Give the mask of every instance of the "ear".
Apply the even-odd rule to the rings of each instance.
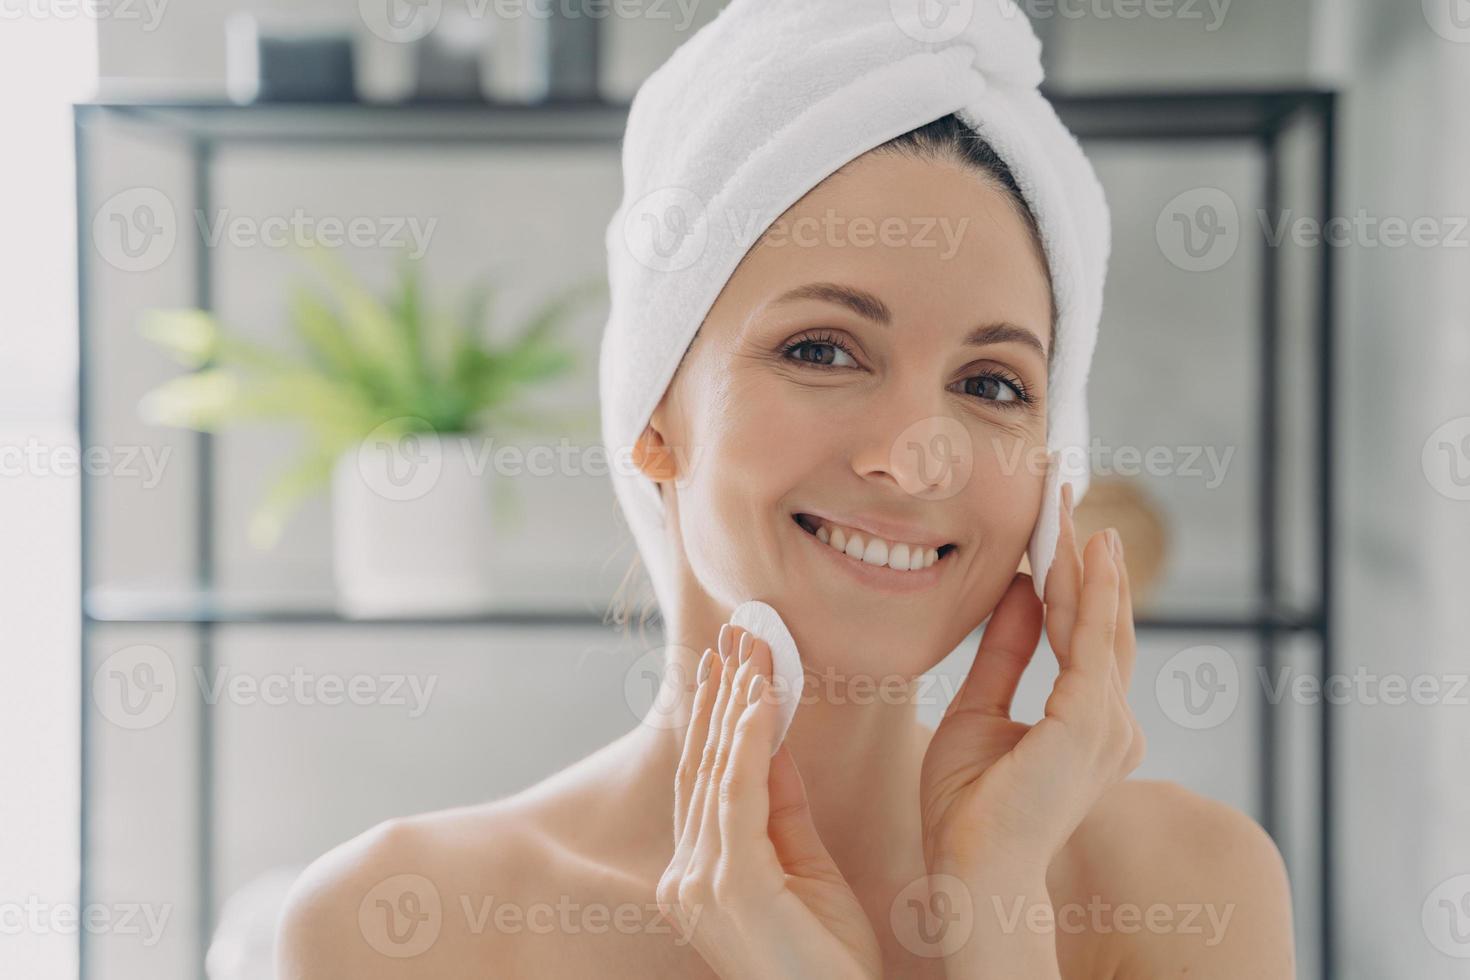
[[[671,481],[677,477],[677,469],[675,455],[651,422],[646,426],[634,445],[632,453],[633,462],[645,476],[657,483]]]

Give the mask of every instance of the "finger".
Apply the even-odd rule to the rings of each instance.
[[[679,763],[675,775],[674,840],[675,846],[679,842],[688,815],[704,744],[707,738],[716,685],[709,682],[716,657],[712,649],[706,648],[696,672],[696,685],[689,726],[686,732]]]
[[[1009,717],[1014,696],[1021,677],[1036,650],[1042,627],[1042,604],[1035,594],[1030,576],[1018,572],[995,608],[984,630],[975,659],[962,687],[945,712],[945,717],[958,713],[977,713]]]
[[[1110,539],[1111,531],[1095,533],[1088,543],[1084,556],[1084,577],[1081,598],[1071,644],[1071,668],[1101,685],[1107,684],[1116,659],[1115,648],[1119,595],[1116,566],[1112,557]]]
[[[1141,727],[1127,700],[1125,683],[1121,677],[1115,662],[1112,673],[1112,682],[1118,695],[1117,703],[1120,716],[1120,732],[1128,741],[1128,747],[1119,765],[1116,778],[1121,779],[1134,770],[1142,759],[1147,746]]]
[[[769,815],[768,781],[773,744],[776,734],[778,710],[771,692],[769,675],[752,669],[746,701],[747,705],[735,728],[731,754],[723,775],[720,787],[721,802],[719,826],[726,848],[740,848],[742,853],[752,853],[747,849],[766,840]]]
[[[752,634],[746,634],[750,642],[746,658],[753,662],[752,672],[765,675],[769,683],[773,677],[773,657],[769,644]],[[747,691],[747,701],[749,696]]]
[[[694,864],[701,867],[713,867],[723,850],[720,832],[720,812],[723,807],[721,789],[734,741],[736,724],[743,713],[749,688],[751,664],[746,646],[746,663],[738,663],[739,652],[733,652],[727,667],[732,677],[729,693],[717,735],[713,729],[711,735],[718,739],[702,813],[702,824],[692,857]],[[741,640],[736,640],[736,651],[742,649]]]
[[[769,814],[767,832],[782,867],[790,872],[809,877],[814,869],[830,869],[836,866],[818,834],[802,778],[788,746],[783,743],[769,761],[768,798]]]
[[[1059,518],[1059,531],[1055,554],[1045,581],[1045,623],[1048,641],[1061,666],[1065,669],[1070,655],[1071,637],[1077,615],[1083,577],[1083,562],[1077,539],[1074,518],[1074,493],[1071,483],[1064,483],[1061,488],[1062,502]]]
[[[711,686],[719,678],[705,740],[700,753],[700,761],[692,793],[688,814],[676,853],[686,859],[695,849],[703,824],[703,816],[707,803],[716,755],[718,740],[734,673],[731,663],[730,648],[722,629],[720,640],[720,659],[712,663]]]
[[[1137,640],[1129,577],[1121,537],[1118,537],[1115,558],[1119,581],[1117,651],[1118,670],[1125,695],[1130,683],[1136,661]]]

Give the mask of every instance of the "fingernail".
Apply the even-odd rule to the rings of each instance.
[[[710,673],[713,653],[713,649],[707,648],[701,658],[699,664],[697,671],[697,683],[702,684],[706,681]]]
[[[749,633],[743,633],[739,645],[739,662],[743,665],[749,658],[753,644],[752,635]]]
[[[1110,527],[1107,532],[1109,549],[1112,556],[1115,560],[1120,557],[1120,544],[1119,537],[1115,529]]]
[[[757,672],[750,682],[747,698],[747,703],[753,703],[759,699],[764,690],[766,682],[766,678],[764,674]]]
[[[730,623],[726,623],[721,626],[717,642],[717,648],[722,659],[728,659],[729,641],[729,635],[731,628]]]

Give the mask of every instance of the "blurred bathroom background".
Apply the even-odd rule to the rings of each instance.
[[[506,345],[545,303],[604,276],[604,229],[618,201],[621,112],[642,79],[722,7],[716,0],[551,3],[460,0],[0,0],[0,215],[0,522],[7,559],[1,565],[0,973],[19,978],[259,978],[279,892],[313,856],[389,817],[491,799],[528,785],[638,724],[659,665],[657,628],[626,633],[603,618],[634,554],[596,451],[598,299],[566,304],[554,327],[559,346],[525,350],[524,428],[498,442],[528,466],[489,465],[496,504],[405,527],[349,502],[339,474],[306,468],[297,504],[261,518],[280,474],[321,447],[317,382],[275,390],[282,421],[245,419],[210,437],[160,422],[166,407],[204,413],[228,392],[173,387],[230,336],[298,355],[316,324],[300,290],[336,286],[363,336],[396,323],[406,252],[424,305],[458,312],[478,282],[498,286],[479,326]],[[1113,207],[1113,254],[1094,377],[1095,482],[1085,519],[1119,525],[1147,591],[1133,700],[1150,742],[1140,777],[1172,780],[1250,812],[1274,834],[1291,872],[1301,978],[1463,978],[1470,960],[1470,650],[1470,180],[1470,4],[1456,0],[1031,0],[1022,4],[1046,40],[1047,87],[1096,137],[1084,139]],[[383,539],[413,545],[470,527],[490,536],[489,563],[447,572],[413,607],[382,606]],[[1043,655],[1024,678],[1021,714],[1037,717],[1053,676]],[[974,656],[971,636],[935,672],[957,682]],[[357,366],[394,374],[408,355],[388,348]],[[216,315],[160,321],[147,336],[150,311],[204,308]],[[338,280],[310,264],[314,244],[341,260]]]

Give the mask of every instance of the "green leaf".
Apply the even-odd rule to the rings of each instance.
[[[569,436],[601,437],[598,423],[600,416],[596,409],[562,411],[546,410],[531,412],[509,407],[497,410],[486,420],[484,426],[487,430],[506,435],[530,433],[538,435],[553,434]]]
[[[247,382],[226,369],[210,369],[174,378],[146,394],[139,406],[144,418],[152,423],[212,431],[227,423],[266,419],[298,420],[320,435],[335,437],[347,430],[361,439],[377,424],[373,408],[352,388],[305,369],[271,376],[254,376]]]
[[[311,454],[294,466],[279,474],[251,518],[248,535],[252,545],[262,550],[273,548],[278,541],[290,516],[305,498],[329,483],[339,453],[319,450]]]
[[[334,311],[309,290],[297,285],[292,287],[288,301],[290,321],[297,336],[301,339],[315,363],[334,376],[345,379],[362,380],[358,357],[346,332]]]
[[[162,309],[145,312],[140,323],[140,333],[147,339],[163,348],[182,364],[192,368],[202,367],[216,356],[221,340],[221,331],[215,318],[206,311],[198,309]]]
[[[180,376],[162,384],[146,394],[140,403],[140,412],[145,421],[153,424],[189,428],[204,431],[212,431],[225,422],[237,416],[241,400],[239,380],[232,374],[220,369],[210,369]]]
[[[410,356],[410,367],[417,386],[421,387],[428,382],[427,362],[423,335],[424,315],[417,264],[405,258],[399,265],[399,293],[392,311],[401,331],[404,345]]]
[[[525,385],[552,379],[570,370],[576,363],[575,353],[568,349],[559,349],[538,345],[512,350],[503,360],[503,373],[515,384]]]
[[[369,368],[374,376],[381,378],[391,396],[405,401],[412,399],[417,386],[413,365],[415,354],[409,347],[390,307],[367,291],[341,262],[322,249],[314,248],[307,251],[323,275],[341,309],[343,321],[359,357],[359,364]]]
[[[210,312],[198,309],[158,309],[143,313],[138,330],[144,337],[164,349],[179,362],[190,368],[199,368],[209,365],[234,364],[264,370],[295,370],[300,366],[294,359],[248,341],[225,331]]]
[[[546,340],[567,321],[576,309],[591,300],[603,296],[605,291],[600,281],[589,280],[570,287],[555,295],[543,303],[530,318],[512,347],[534,346]]]

